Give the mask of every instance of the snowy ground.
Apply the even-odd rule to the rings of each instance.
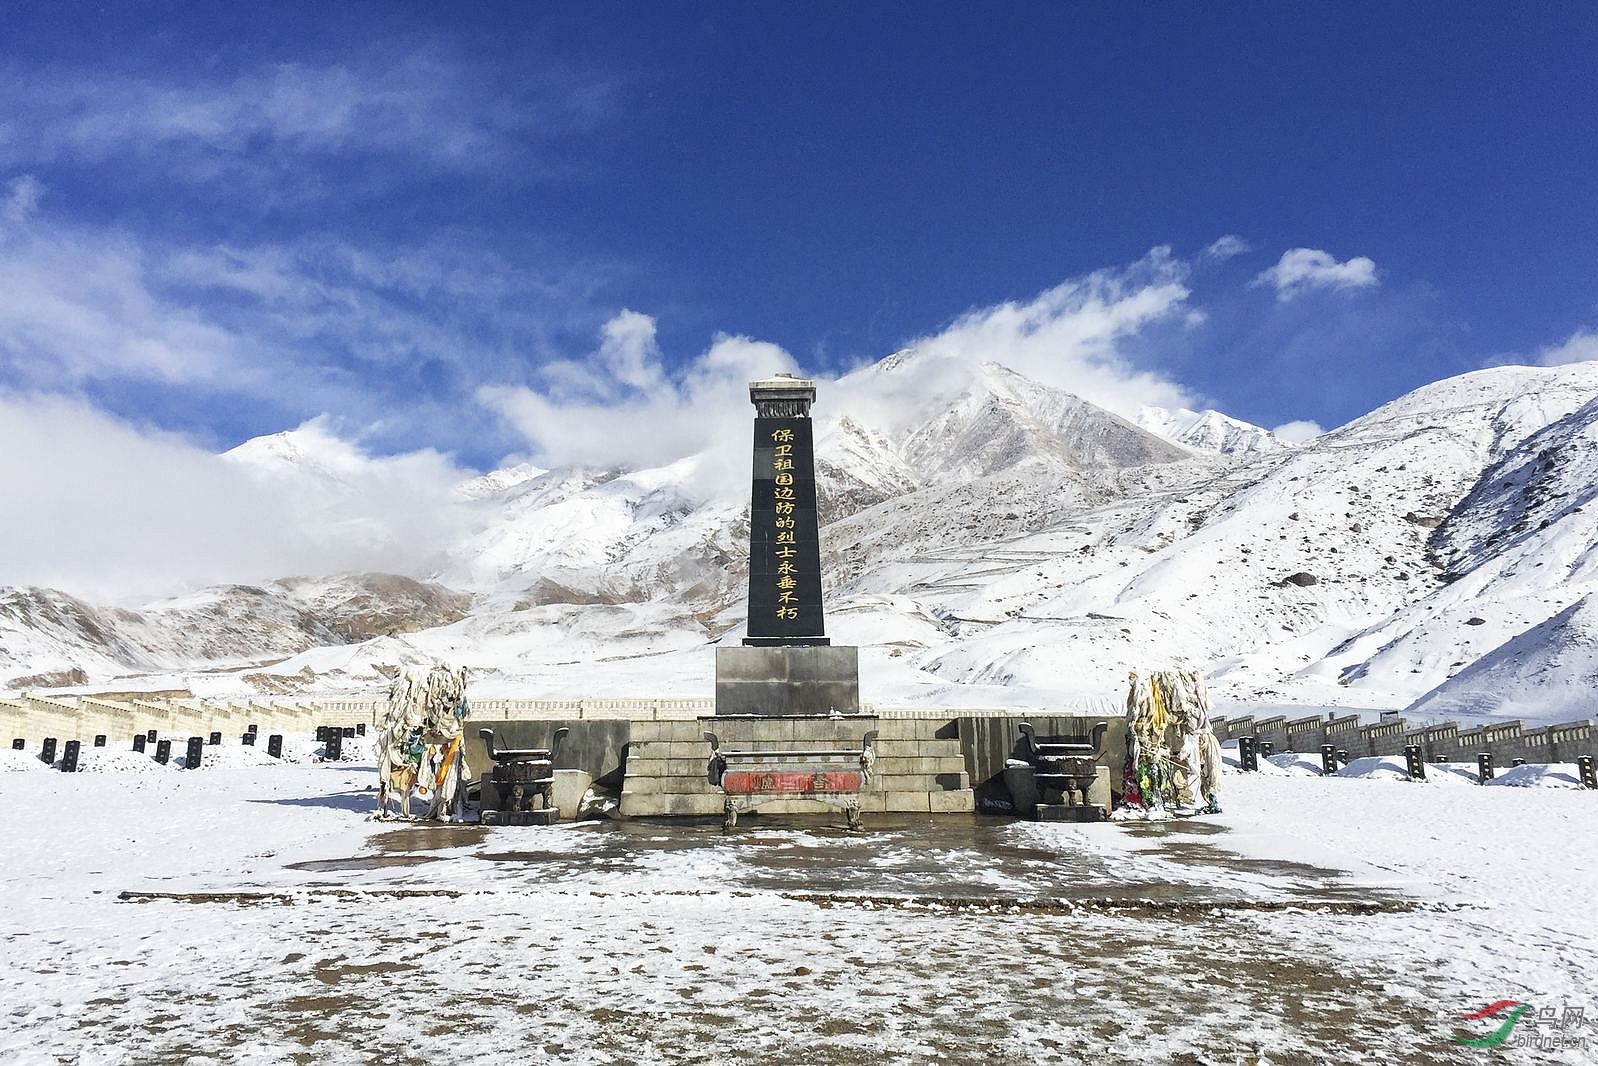
[[[0,1061],[30,1063],[443,1063],[511,1053],[519,1061],[559,1063],[1003,1063],[1598,1062],[1598,1027],[1515,1031],[1586,1038],[1587,1048],[1474,1050],[1449,1035],[1482,1036],[1498,1023],[1458,1018],[1501,998],[1598,1017],[1598,924],[1590,916],[1598,872],[1598,794],[1562,787],[1474,787],[1463,774],[1438,773],[1425,785],[1393,779],[1379,762],[1327,780],[1284,757],[1262,774],[1228,776],[1225,814],[1210,820],[1072,826],[989,819],[868,819],[868,833],[850,837],[824,820],[759,822],[726,837],[711,823],[601,823],[545,829],[416,828],[369,821],[375,772],[363,765],[246,765],[254,756],[222,748],[207,771],[137,771],[119,752],[107,773],[0,772],[0,799],[13,820],[0,846],[7,965],[0,969]],[[1566,785],[1559,772],[1520,772],[1529,784]]]

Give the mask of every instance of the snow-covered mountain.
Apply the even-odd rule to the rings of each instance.
[[[1051,707],[1073,694],[1114,694],[1129,670],[1180,661],[1205,669],[1221,697],[1278,703],[1337,704],[1538,716],[1537,687],[1583,676],[1590,595],[1598,590],[1598,364],[1493,368],[1426,386],[1306,445],[1285,446],[1263,430],[1210,413],[1143,413],[1146,428],[993,364],[927,370],[901,353],[826,388],[815,416],[830,633],[862,647],[866,684],[878,701],[1005,702]],[[95,608],[47,590],[9,590],[0,601],[0,678],[83,677],[88,687],[134,672],[165,686],[185,667],[188,686],[348,688],[373,685],[379,667],[440,654],[476,667],[487,684],[521,692],[709,692],[708,642],[740,636],[747,571],[745,478],[717,487],[701,455],[648,470],[506,468],[444,492],[470,516],[424,583],[370,576],[213,590],[131,612]],[[242,446],[240,458],[337,492],[339,458],[314,454],[315,436]]]
[[[264,587],[222,586],[136,608],[97,608],[59,591],[25,587],[0,589],[0,688],[40,688],[187,669],[197,665],[244,668],[279,661],[312,648],[350,643],[444,625],[465,616],[471,605],[471,596],[409,578],[385,574],[361,574],[327,579],[286,579]]]
[[[1197,412],[1183,408],[1171,409],[1144,405],[1138,412],[1135,424],[1151,433],[1195,451],[1234,455],[1259,452],[1275,452],[1290,446],[1268,430],[1213,410]]]

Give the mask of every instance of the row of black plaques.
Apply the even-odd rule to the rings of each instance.
[[[342,739],[365,734],[365,724],[352,727],[322,726],[317,727],[317,740],[324,742],[324,760],[337,760],[342,756]],[[154,743],[153,759],[165,766],[171,759],[171,739],[158,738],[158,731],[153,729],[132,737],[132,751],[143,753],[149,751],[149,744]],[[184,768],[197,768],[202,764],[204,747],[221,745],[222,733],[214,730],[208,738],[190,737],[187,742]],[[77,772],[82,742],[71,740],[60,748],[62,772]],[[42,743],[39,758],[47,765],[55,765],[59,741],[54,737],[46,737]],[[282,758],[283,734],[273,734],[268,737],[267,754],[273,758]],[[245,746],[254,746],[259,728],[252,723],[240,739]],[[93,740],[92,747],[106,747],[108,737],[104,734],[97,734]],[[12,750],[22,751],[26,749],[26,738],[13,738]]]

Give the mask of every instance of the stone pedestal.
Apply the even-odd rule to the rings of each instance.
[[[938,718],[892,719],[867,714],[842,717],[703,717],[693,720],[633,722],[619,813],[620,817],[723,816],[726,796],[706,776],[711,749],[703,733],[715,731],[727,748],[779,751],[858,748],[866,732],[877,731],[876,761],[861,801],[862,812],[920,814],[973,813],[974,799],[959,738],[946,731],[947,721]],[[762,804],[764,814],[828,814],[828,808],[815,800],[796,799]]]
[[[742,647],[719,647],[716,652],[715,715],[750,715],[770,717],[849,715],[860,713],[858,648],[852,646]]]

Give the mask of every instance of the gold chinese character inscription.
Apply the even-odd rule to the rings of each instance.
[[[790,442],[794,440],[794,434],[792,430],[787,428],[780,428],[773,431],[771,435],[771,440],[775,442]]]
[[[792,515],[795,511],[795,504],[791,502],[780,501],[775,504],[775,512],[779,515]]]
[[[794,488],[790,486],[778,486],[774,488],[774,498],[779,501],[792,501],[796,500],[796,492]]]
[[[796,620],[798,615],[798,609],[791,607],[780,607],[775,611],[777,618],[787,620]]]
[[[776,543],[781,544],[796,544],[796,530],[779,530],[776,535]]]
[[[780,473],[775,476],[775,482],[777,485],[786,486],[794,484],[794,478],[792,474],[788,473]]]
[[[791,456],[793,451],[793,446],[790,444],[777,445],[775,453],[778,458]]]
[[[794,470],[794,461],[790,458],[776,458],[773,462],[773,469],[779,472]]]

